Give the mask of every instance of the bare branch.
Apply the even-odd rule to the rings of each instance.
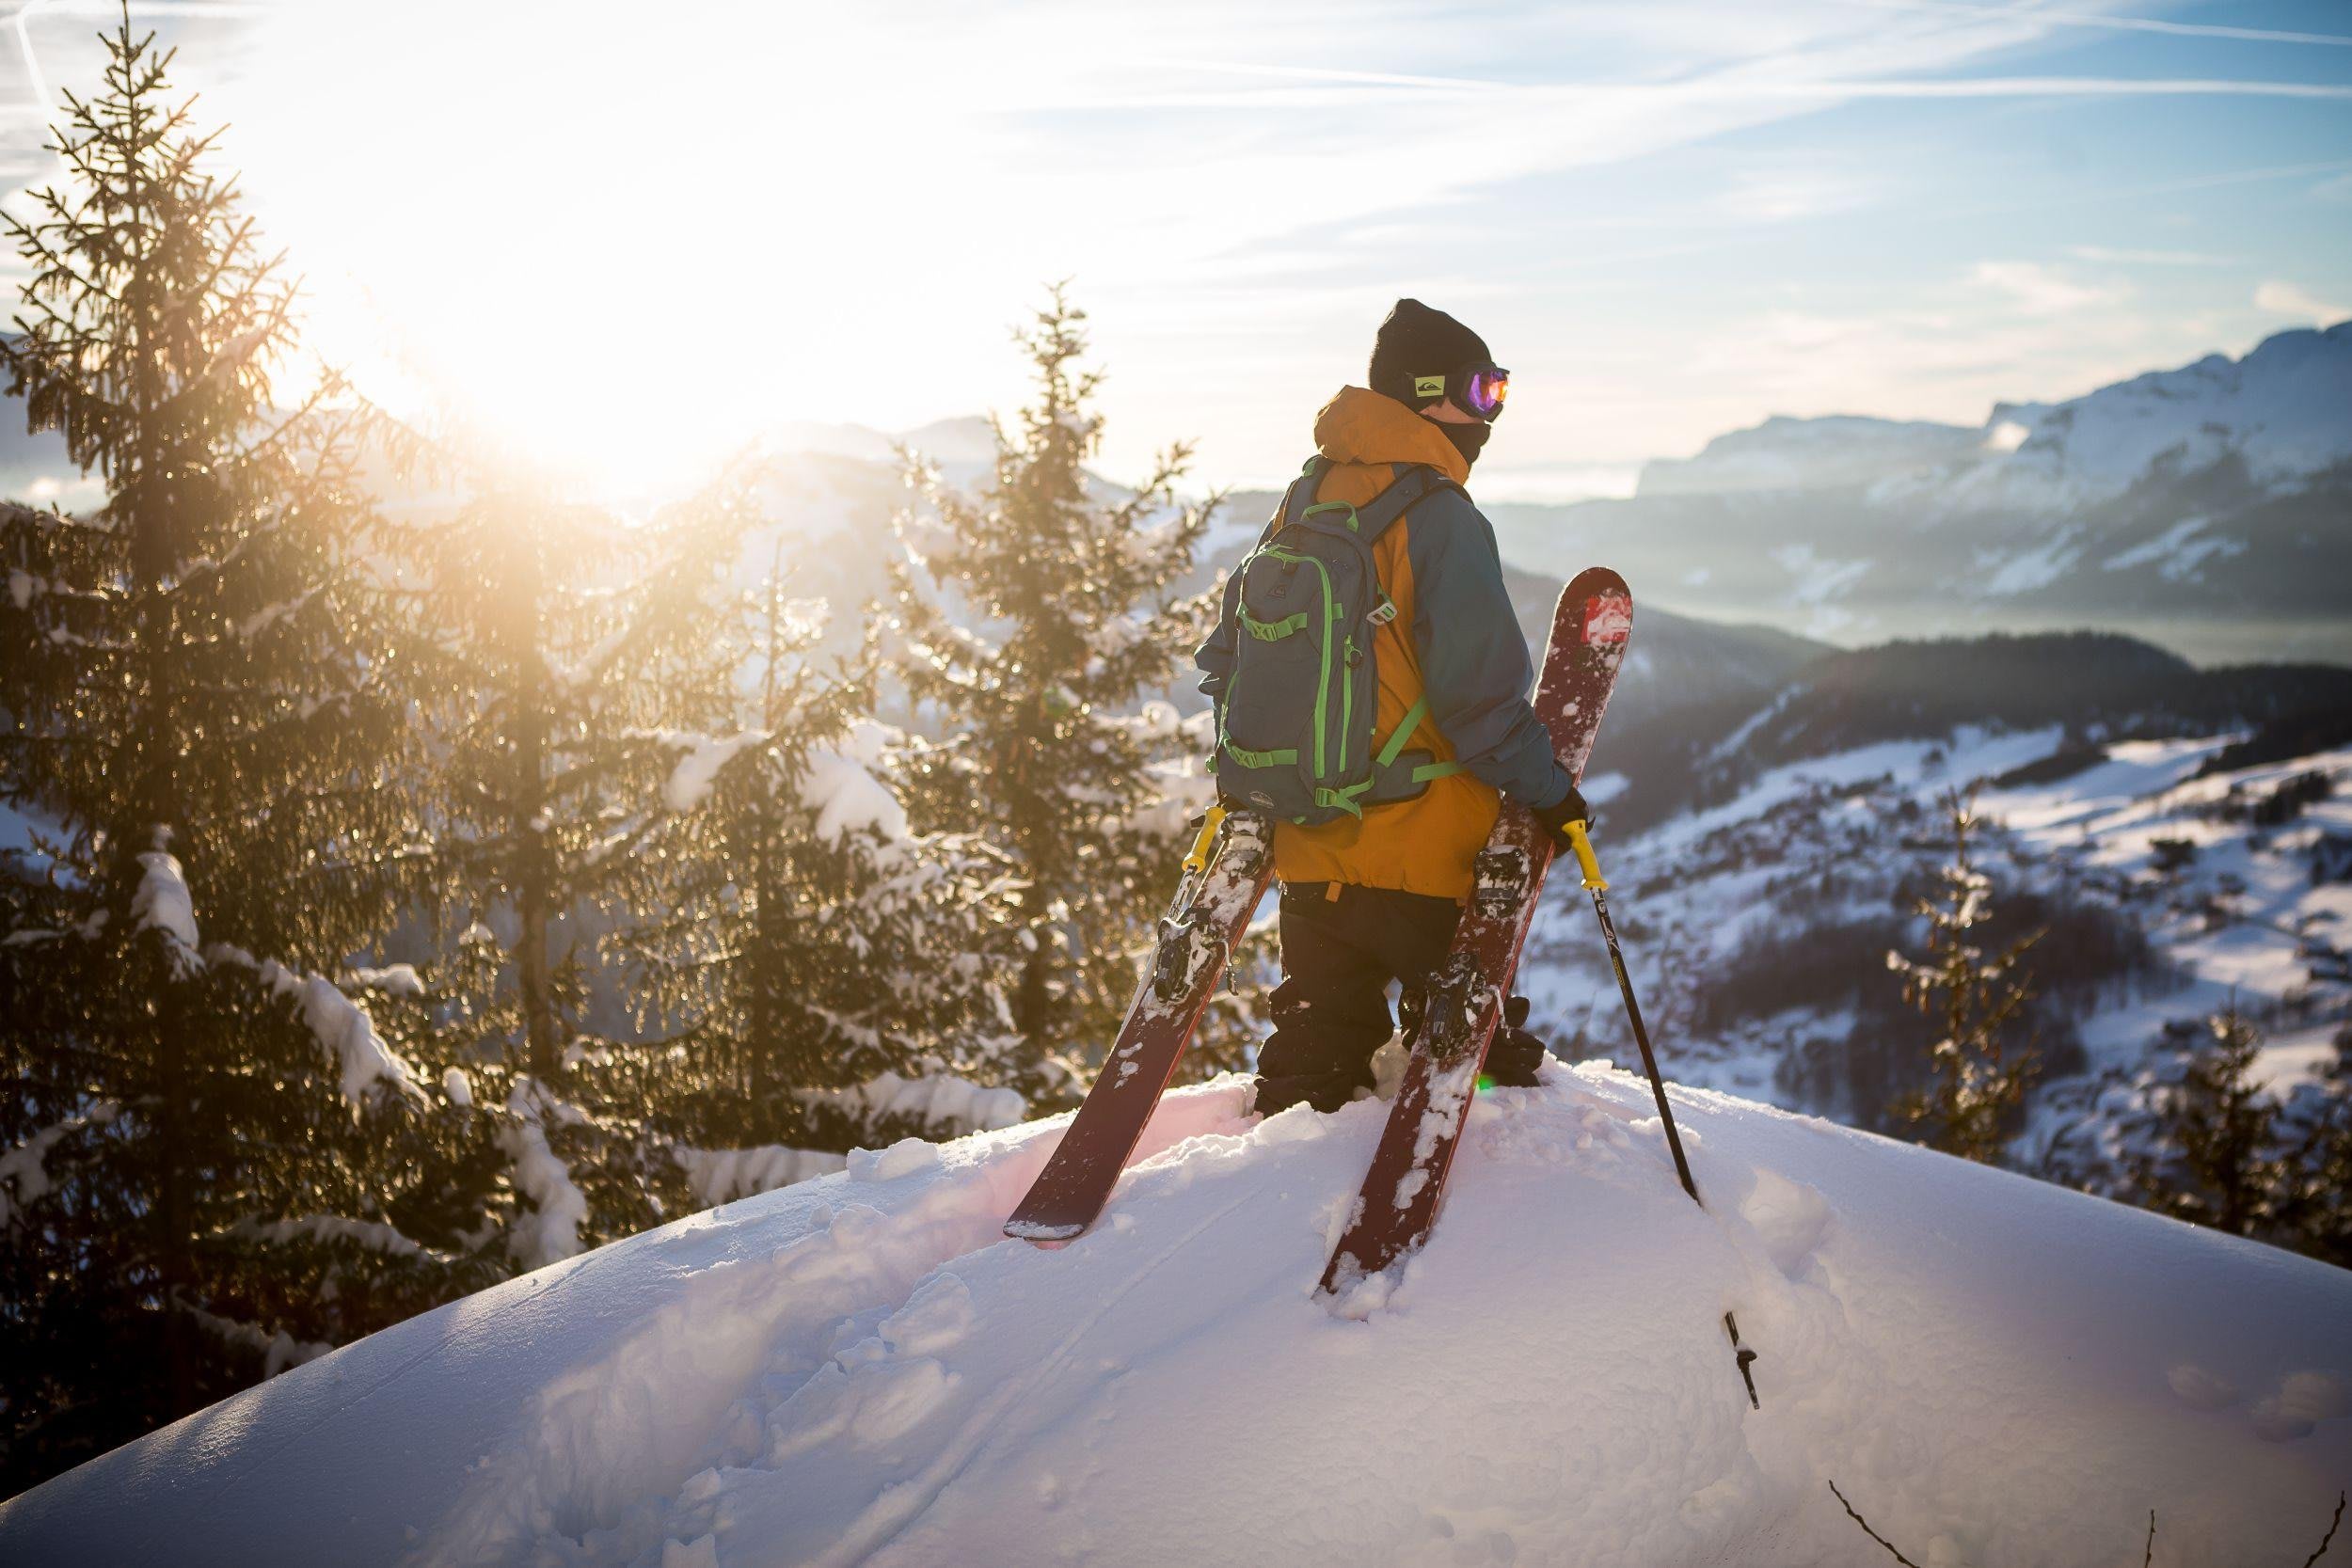
[[[1919,1566],[1874,1530],[1845,1497],[1833,1481],[1828,1481],[1829,1488],[1837,1498],[1849,1515],[1860,1528],[1897,1560],[1910,1568],[1919,1568]]]

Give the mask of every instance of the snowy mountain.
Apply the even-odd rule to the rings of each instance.
[[[766,445],[778,453],[803,452],[849,458],[885,466],[895,466],[897,450],[902,445],[946,466],[983,467],[993,463],[996,452],[990,420],[976,415],[939,420],[909,430],[886,433],[863,425],[794,420],[771,433]]]
[[[2058,404],[1997,404],[1988,420],[1979,453],[1963,462],[1948,484],[1954,510],[2037,509],[2055,514],[2112,500],[2144,486],[2178,481],[2234,459],[2249,484],[2265,489],[2298,487],[2352,461],[2352,321],[2326,330],[2300,329],[2275,334],[2239,361],[2216,353],[2178,370],[2152,372]]]
[[[1982,433],[1969,427],[1842,415],[1801,420],[1776,415],[1756,427],[1716,436],[1692,459],[1658,459],[1644,465],[1635,494],[1645,497],[1802,490],[1868,483],[1968,460],[1981,445]]]
[[[1714,1093],[1676,1096],[1708,1212],[1683,1197],[1643,1083],[1601,1065],[1552,1066],[1539,1089],[1497,1092],[1475,1105],[1442,1224],[1380,1308],[1333,1307],[1309,1293],[1379,1127],[1379,1104],[1250,1120],[1231,1078],[1166,1100],[1104,1226],[1057,1252],[1001,1240],[996,1227],[1060,1136],[1061,1120],[853,1157],[848,1171],[704,1213],[438,1309],[287,1373],[0,1506],[0,1558],[24,1562],[684,1565],[1307,1562],[1795,1565],[1873,1559],[1829,1484],[1918,1562],[2048,1568],[2137,1561],[2153,1509],[2158,1564],[2296,1561],[2318,1542],[2352,1458],[2352,1275],[2266,1248]],[[1727,1307],[1760,1353],[1751,1410],[1720,1324]]]
[[[2102,626],[2143,636],[2199,658],[2352,657],[2352,324],[2276,334],[2239,360],[2217,355],[2060,402],[1999,404],[1979,429],[1858,418],[1779,419],[1717,438],[1693,458],[1648,464],[1634,498],[1555,507],[1502,506],[1491,509],[1508,556],[1564,578],[1589,560],[1610,560],[1652,601],[1701,615],[1740,617],[1851,643],[1902,635]]]

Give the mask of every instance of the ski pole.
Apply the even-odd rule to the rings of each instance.
[[[1204,871],[1210,857],[1210,849],[1219,827],[1228,814],[1226,806],[1219,802],[1212,804],[1201,816],[1200,831],[1190,849],[1182,863],[1184,870],[1189,873]]]
[[[1696,1186],[1663,1085],[1662,1078],[1639,1006],[1606,898],[1609,884],[1599,867],[1589,838],[1588,822],[1579,819],[1566,824],[1566,831],[1603,935],[1619,989],[1653,1094],[1681,1184],[1693,1202],[1706,1207]],[[1760,1409],[1751,1370],[1758,1353],[1742,1346],[1734,1316],[1728,1309],[1723,1319],[1735,1352],[1737,1363],[1754,1407]]]
[[[1220,827],[1229,814],[1227,807],[1220,801],[1213,803],[1187,827],[1198,823],[1198,831],[1191,847],[1181,863],[1181,876],[1168,910],[1168,917],[1172,918],[1182,913],[1188,905],[1198,883],[1204,875],[1211,861]]]

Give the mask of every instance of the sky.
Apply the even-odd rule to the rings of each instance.
[[[1862,0],[1493,4],[675,4],[143,0],[134,19],[159,29],[264,229],[307,279],[314,342],[394,404],[464,419],[596,487],[644,495],[689,486],[744,441],[810,420],[896,428],[1018,404],[1025,387],[1010,333],[1059,278],[1089,314],[1108,425],[1101,467],[1126,477],[1171,441],[1193,441],[1200,486],[1278,482],[1309,452],[1314,409],[1362,371],[1374,328],[1394,297],[1413,295],[1463,318],[1514,373],[1513,400],[1479,467],[1481,499],[1552,499],[1628,490],[1640,465],[1775,414],[1858,413],[1979,423],[1996,399],[2052,399],[2352,313],[2352,8],[2340,3]],[[109,7],[82,0],[0,0],[0,186],[12,212],[57,169],[40,147],[62,91],[91,88]]]

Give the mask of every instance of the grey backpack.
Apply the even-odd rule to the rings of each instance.
[[[1221,795],[1248,801],[1280,819],[1310,825],[1360,815],[1365,806],[1418,796],[1430,780],[1461,770],[1457,763],[1436,763],[1427,750],[1405,751],[1404,743],[1426,713],[1425,701],[1416,703],[1386,737],[1375,735],[1377,689],[1374,650],[1375,631],[1398,612],[1377,579],[1373,546],[1418,500],[1454,483],[1425,465],[1405,466],[1389,487],[1362,506],[1312,500],[1328,460],[1311,459],[1257,546],[1234,569],[1240,591],[1231,600],[1238,625],[1221,629],[1233,642],[1233,662],[1216,705],[1216,749],[1211,759]]]

